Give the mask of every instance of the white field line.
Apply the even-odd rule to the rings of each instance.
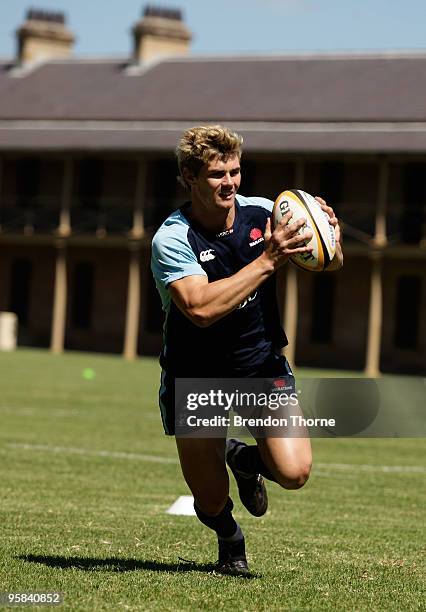
[[[314,468],[343,471],[358,471],[371,472],[394,473],[426,473],[426,467],[420,466],[395,466],[381,465],[359,464],[326,463],[314,463]]]
[[[162,456],[123,452],[100,450],[93,450],[71,447],[52,446],[37,444],[13,443],[7,443],[5,447],[24,450],[63,454],[72,454],[86,456],[92,456],[124,459],[167,464],[175,464],[179,462],[176,458],[160,457]]]
[[[41,416],[53,416],[55,417],[68,416],[72,415],[73,416],[81,414],[79,410],[75,408],[63,408],[45,409],[41,410],[37,408],[29,407],[24,407],[18,408],[14,407],[2,406],[0,409],[1,414],[11,414],[15,416],[30,416],[34,415]]]
[[[100,450],[94,450],[71,447],[52,446],[39,444],[13,443],[6,443],[5,447],[31,451],[37,451],[62,454],[73,454],[85,456],[95,456],[151,462],[167,464],[178,464],[177,458],[143,454],[114,451]],[[426,474],[426,467],[422,466],[398,466],[362,464],[326,463],[314,463],[314,468],[329,470],[356,472],[362,471],[367,472],[396,473],[417,473]]]
[[[36,407],[19,407],[21,408],[6,406],[0,406],[0,413],[7,414],[11,414],[14,416],[30,416],[34,415],[41,416],[51,416],[55,417],[70,416],[84,416],[91,413],[86,410],[83,411],[78,408],[51,408],[51,409]],[[144,412],[143,417],[146,419],[158,419],[158,411],[151,412]]]

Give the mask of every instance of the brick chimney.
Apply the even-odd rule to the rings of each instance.
[[[72,54],[72,48],[75,38],[71,31],[67,28],[64,13],[45,11],[34,9],[29,9],[26,16],[26,20],[23,24],[16,32],[18,47],[18,60],[19,64],[25,64],[47,59],[52,59],[68,57]]]
[[[144,10],[143,19],[136,23],[132,30],[134,37],[134,49],[133,58],[136,63],[140,63],[160,57],[182,55],[188,53],[189,49],[189,45],[192,38],[191,33],[183,22],[182,13],[179,9],[169,9],[161,7],[147,6]]]

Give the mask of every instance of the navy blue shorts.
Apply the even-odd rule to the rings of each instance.
[[[216,379],[219,382],[221,378],[232,379],[253,379],[257,379],[265,393],[284,392],[288,394],[295,393],[295,380],[291,369],[285,356],[273,354],[264,363],[259,369],[253,372],[244,374],[237,373],[232,376],[225,375]],[[176,429],[175,425],[176,417],[176,382],[177,378],[169,373],[165,368],[161,373],[161,383],[159,393],[159,403],[163,426],[166,435],[175,435]],[[235,412],[248,414],[239,408],[234,408]],[[198,379],[193,379],[195,388]]]

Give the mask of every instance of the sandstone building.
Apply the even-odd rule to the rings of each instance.
[[[329,54],[238,57],[196,57],[190,53],[191,36],[179,11],[147,7],[142,19],[132,27],[133,53],[129,58],[86,59],[73,57],[74,34],[68,29],[64,15],[32,10],[17,32],[17,56],[0,62],[0,311],[15,311],[19,318],[19,344],[51,348],[55,353],[68,349],[121,352],[128,358],[158,352],[161,342],[162,313],[149,271],[151,235],[168,213],[185,200],[185,194],[177,182],[173,150],[182,129],[203,122],[221,122],[242,133],[245,143],[241,192],[246,195],[262,195],[274,199],[282,189],[297,187],[328,199],[344,222],[345,269],[341,274],[313,274],[287,268],[284,320],[291,344],[290,357],[298,365],[390,372],[424,373],[426,369],[426,113],[425,54],[333,55]]]

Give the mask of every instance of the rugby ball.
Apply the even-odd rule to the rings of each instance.
[[[303,253],[294,255],[290,257],[291,261],[298,266],[309,271],[324,271],[330,263],[334,256],[335,252],[335,237],[334,228],[330,225],[328,215],[322,209],[318,201],[311,195],[301,190],[295,189],[283,191],[277,198],[274,204],[272,215],[272,223],[274,228],[278,224],[286,213],[290,211],[294,214],[289,223],[294,222],[301,218],[306,218],[306,224],[301,228],[300,234],[306,229],[310,229],[313,235],[308,244],[313,247],[312,253]]]

